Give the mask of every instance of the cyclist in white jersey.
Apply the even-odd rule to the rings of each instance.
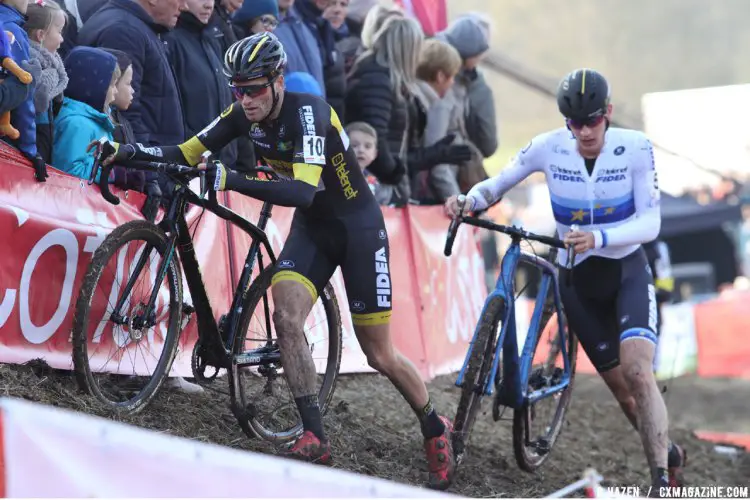
[[[609,127],[612,110],[609,85],[602,75],[590,69],[579,69],[568,74],[560,83],[557,96],[559,110],[566,119],[566,127],[536,136],[499,175],[477,184],[467,194],[464,211],[483,210],[500,199],[502,195],[531,174],[539,171],[545,174],[558,233],[570,247],[559,254],[560,292],[570,327],[632,424],[640,433],[654,486],[679,486],[686,457],[683,449],[669,441],[667,411],[652,370],[658,336],[656,299],[652,275],[642,245],[657,238],[661,226],[660,196],[651,143],[640,131]],[[567,250],[576,253],[571,285],[566,285]],[[446,214],[454,218],[461,208],[455,195],[445,202]]]

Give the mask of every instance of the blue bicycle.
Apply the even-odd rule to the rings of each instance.
[[[513,433],[514,455],[520,468],[529,472],[536,470],[548,456],[560,432],[572,393],[578,347],[577,337],[568,333],[558,285],[558,273],[555,266],[558,250],[566,246],[558,238],[536,235],[519,228],[500,225],[475,217],[463,215],[455,218],[450,225],[444,252],[446,256],[450,256],[459,225],[463,223],[509,235],[513,241],[502,260],[501,271],[494,290],[488,295],[456,383],[461,389],[461,396],[454,422],[453,448],[457,463],[461,463],[470,434],[485,395],[494,397],[492,412],[495,421],[501,420],[501,407],[513,408]],[[516,331],[515,300],[515,275],[520,262],[541,271],[541,280],[523,349],[519,357]],[[538,404],[549,397],[557,402],[551,421],[537,433],[532,432],[532,425],[537,423]],[[521,240],[534,241],[551,246],[548,260],[520,249]],[[574,252],[571,251],[567,267],[571,268]],[[547,343],[541,343],[540,338],[548,336]],[[460,197],[459,202],[464,203],[465,197]]]

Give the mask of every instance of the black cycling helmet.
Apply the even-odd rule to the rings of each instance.
[[[568,119],[584,122],[601,115],[606,114],[609,102],[610,90],[607,80],[597,71],[583,67],[570,73],[560,83],[557,92],[557,100],[559,111]]]
[[[239,82],[264,77],[272,80],[282,73],[287,63],[287,56],[282,44],[272,32],[263,32],[245,38],[236,42],[229,47],[224,56],[224,74],[233,82]]]

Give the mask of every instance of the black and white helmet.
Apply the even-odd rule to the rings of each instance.
[[[560,82],[557,92],[557,101],[559,110],[566,118],[584,121],[594,117],[606,114],[610,96],[610,88],[606,79],[597,71],[586,68],[581,68],[571,72]]]
[[[266,77],[270,80],[282,73],[287,63],[287,56],[282,44],[272,32],[263,32],[247,37],[232,44],[226,52],[224,58],[224,74],[233,82],[238,82],[250,80],[257,78]]]

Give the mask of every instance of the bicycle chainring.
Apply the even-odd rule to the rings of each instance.
[[[191,357],[191,367],[193,375],[198,383],[210,383],[215,380],[219,373],[220,369],[211,362],[212,360],[209,351],[203,347],[202,340],[198,339],[193,349]],[[209,373],[211,369],[214,373]]]

